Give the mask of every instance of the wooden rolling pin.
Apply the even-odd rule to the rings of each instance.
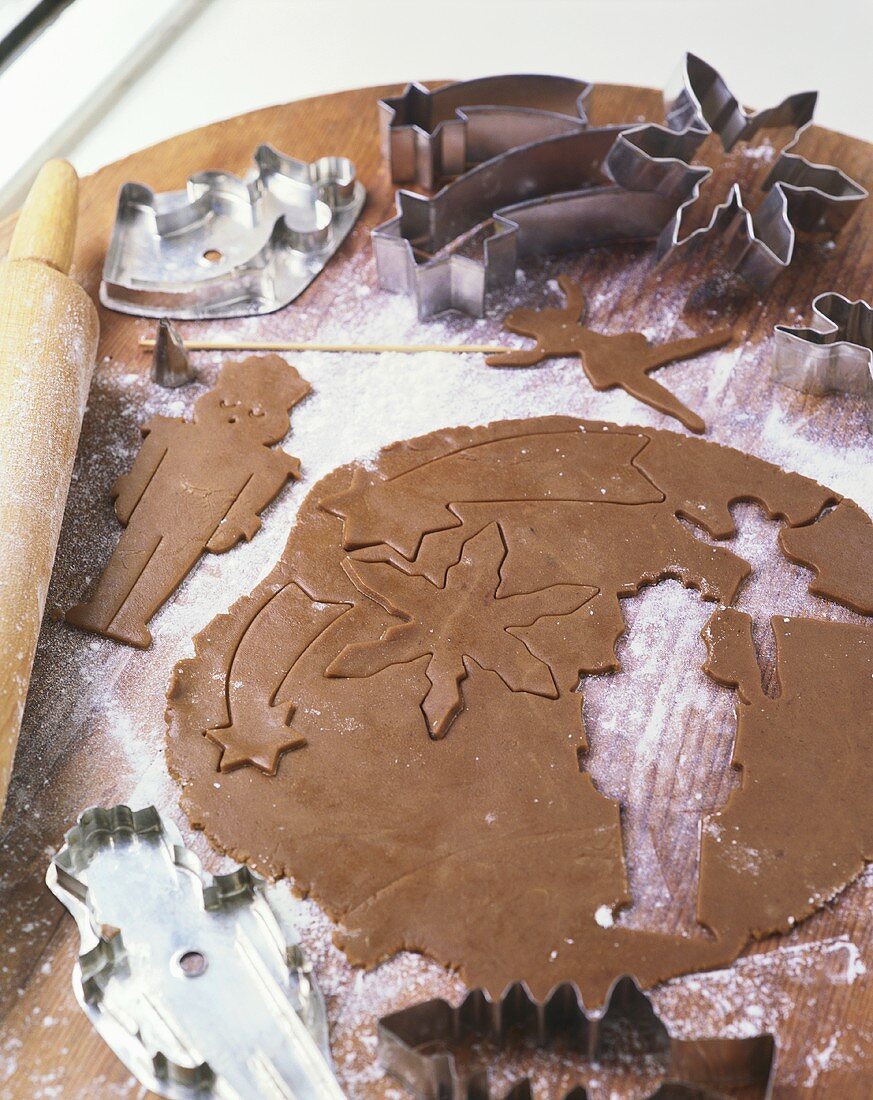
[[[5,804],[32,665],[73,467],[97,347],[98,321],[95,306],[82,288],[69,277],[78,215],[78,178],[70,163],[53,159],[42,168],[17,220],[6,261],[0,262],[0,811]]]

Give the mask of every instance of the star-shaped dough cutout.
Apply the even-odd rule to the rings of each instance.
[[[497,674],[509,689],[556,699],[558,692],[550,667],[531,652],[519,635],[541,618],[573,613],[599,591],[591,586],[561,584],[523,594],[499,598],[500,572],[507,550],[499,525],[493,522],[464,543],[459,561],[447,569],[445,587],[438,587],[422,576],[408,574],[388,563],[347,560],[343,566],[357,588],[392,614],[407,621],[391,627],[377,641],[348,644],[326,670],[329,677],[370,677],[389,667],[429,656],[426,674],[431,685],[421,705],[432,738],[444,738],[462,705],[460,685],[468,674],[467,659]]]
[[[267,714],[271,720],[269,726],[249,720],[241,726],[233,725],[205,730],[206,737],[222,749],[218,770],[222,773],[227,773],[250,764],[271,777],[276,774],[281,756],[285,753],[304,747],[308,740],[291,728],[290,724],[296,707],[284,705],[270,707]]]

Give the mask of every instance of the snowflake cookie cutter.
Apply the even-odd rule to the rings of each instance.
[[[619,184],[631,190],[654,190],[674,200],[675,212],[657,239],[657,253],[660,258],[716,230],[726,238],[726,262],[758,292],[764,291],[793,260],[797,230],[838,232],[868,192],[837,168],[813,163],[791,151],[811,124],[818,93],[805,91],[788,97],[778,106],[755,113],[745,112],[719,73],[695,54],[685,54],[680,90],[674,97],[667,93],[667,125],[647,124],[630,129],[618,138],[606,161],[606,171]],[[791,127],[795,135],[782,150],[762,187],[766,195],[754,213],[747,208],[738,182],[732,185],[726,199],[715,207],[709,223],[683,235],[683,221],[713,170],[692,165],[694,155],[709,135],[717,135],[725,152],[765,129]]]
[[[811,328],[776,325],[774,331],[776,337],[773,377],[779,383],[808,394],[823,395],[837,392],[873,396],[873,308],[862,300],[853,301],[836,292],[827,292],[817,296],[812,302],[813,316]],[[873,429],[873,401],[867,414]]]
[[[173,824],[162,819],[154,806],[137,811],[121,805],[84,811],[47,868],[46,884],[76,919],[82,945],[72,976],[75,997],[95,1028],[129,1070],[148,1089],[172,1100],[235,1096],[293,1095],[298,1100],[342,1100],[343,1095],[333,1075],[324,1000],[300,947],[281,894],[243,866],[225,875],[207,876]]]
[[[367,197],[350,160],[340,156],[324,157],[310,163],[288,157],[265,143],[254,152],[254,169],[243,179],[226,172],[208,170],[190,177],[184,190],[157,194],[143,184],[131,182],[121,187],[113,233],[105,261],[100,290],[101,303],[116,311],[143,316],[197,319],[258,315],[276,311],[294,300],[316,277],[352,230]]]
[[[377,1025],[379,1060],[383,1067],[424,1100],[489,1100],[488,1070],[479,1069],[464,1077],[448,1047],[457,1041],[487,1039],[501,1043],[510,1033],[543,1047],[560,1040],[589,1064],[622,1056],[637,1060],[652,1054],[664,1060],[666,1081],[651,1095],[652,1100],[685,1097],[708,1100],[734,1095],[736,1090],[753,1088],[766,1098],[771,1095],[771,1080],[776,1048],[773,1036],[766,1034],[738,1039],[674,1039],[635,980],[628,975],[614,981],[601,1012],[586,1012],[577,988],[569,983],[558,986],[543,1003],[534,1000],[523,983],[510,986],[499,1000],[492,1000],[480,990],[471,991],[456,1008],[441,998],[421,1003],[380,1018]],[[512,1087],[504,1100],[531,1100],[533,1093],[529,1080],[521,1080]],[[565,1094],[564,1100],[584,1100],[587,1093],[582,1085]]]
[[[511,282],[520,258],[622,241],[647,240],[657,236],[674,211],[676,205],[657,192],[626,190],[613,184],[601,170],[607,155],[628,124],[584,129],[516,147],[474,167],[429,198],[407,190],[397,192],[397,216],[373,229],[371,236],[381,289],[415,297],[420,319],[453,308],[478,317],[484,313],[486,291]],[[483,260],[450,249],[455,241],[491,220],[494,231],[483,241]]]
[[[432,190],[445,177],[460,175],[473,166],[517,146],[587,127],[584,103],[592,88],[588,82],[568,77],[540,74],[509,74],[450,83],[432,91],[419,82],[408,84],[401,95],[378,100],[383,158],[389,163],[392,182],[415,183]]]

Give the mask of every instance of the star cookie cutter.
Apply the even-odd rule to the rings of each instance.
[[[73,972],[73,990],[82,1009],[108,1045],[147,1089],[174,1100],[188,1100],[237,1096],[293,1096],[298,1100],[342,1100],[343,1095],[333,1075],[323,998],[298,943],[280,894],[243,866],[227,874],[206,877],[195,854],[185,847],[177,829],[151,806],[137,811],[121,806],[85,810],[50,863],[46,878],[48,886],[75,918],[81,938],[81,950]]]
[[[100,301],[112,310],[141,316],[198,319],[258,315],[276,311],[295,299],[321,271],[354,226],[366,199],[365,187],[356,179],[354,165],[346,157],[325,157],[310,163],[296,160],[263,143],[254,154],[254,170],[243,179],[222,171],[205,171],[190,177],[184,190],[157,194],[143,184],[128,182],[120,190],[116,219],[100,286]]]
[[[416,297],[421,319],[451,308],[476,316],[484,314],[486,291],[511,282],[520,258],[621,241],[656,238],[676,206],[656,192],[622,190],[613,184],[600,170],[614,142],[627,126],[618,125],[580,130],[512,149],[471,169],[430,198],[402,189],[397,194],[397,215],[371,232],[380,286],[386,290]],[[484,259],[480,260],[449,249],[456,241],[491,219],[494,231],[484,241]]]
[[[812,304],[813,319],[811,328],[776,325],[774,329],[776,339],[773,375],[777,382],[809,394],[820,395],[838,392],[873,396],[873,308],[863,300],[853,301],[834,291],[817,295]],[[871,427],[873,427],[873,406],[871,406]]]
[[[615,980],[602,1011],[595,1013],[585,1011],[577,988],[569,984],[559,985],[543,1003],[535,1001],[522,983],[511,986],[498,1001],[492,1001],[480,990],[473,991],[455,1008],[442,998],[425,1002],[381,1018],[377,1024],[379,1057],[383,1067],[423,1100],[489,1100],[487,1069],[475,1070],[466,1080],[459,1072],[455,1058],[446,1048],[459,1040],[487,1038],[500,1044],[511,1033],[544,1047],[558,1040],[592,1064],[623,1055],[637,1059],[653,1054],[665,1060],[666,1081],[650,1096],[659,1098],[692,1096],[699,1100],[715,1100],[732,1094],[733,1090],[756,1088],[765,1098],[770,1096],[776,1042],[770,1034],[738,1039],[685,1040],[673,1038],[632,976]],[[505,1099],[530,1100],[533,1093],[529,1082],[519,1081],[512,1088]],[[566,1094],[563,1100],[585,1100],[586,1090],[579,1085]]]
[[[658,258],[716,230],[725,237],[725,261],[757,291],[764,291],[793,260],[797,230],[838,232],[868,192],[837,168],[813,163],[790,151],[811,123],[818,93],[809,91],[790,96],[776,107],[754,113],[745,112],[718,71],[690,52],[684,58],[680,92],[673,98],[667,93],[667,126],[648,124],[628,130],[617,141],[607,160],[606,171],[617,183],[631,190],[654,190],[674,201],[675,213],[657,239]],[[683,221],[713,170],[692,165],[693,157],[710,133],[718,136],[725,152],[764,129],[792,126],[795,135],[779,155],[762,187],[766,195],[754,212],[747,208],[738,182],[732,185],[725,201],[715,207],[709,224],[683,235]]]
[[[415,182],[428,189],[436,187],[441,179],[462,174],[470,167],[518,146],[562,133],[579,131],[587,126],[584,104],[592,86],[587,82],[569,77],[534,74],[512,74],[486,77],[447,84],[433,91],[418,82],[408,84],[401,95],[379,100],[380,124],[383,158],[388,162],[393,182]]]

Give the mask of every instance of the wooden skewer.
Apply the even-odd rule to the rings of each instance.
[[[236,340],[184,340],[186,349],[192,351],[306,351],[343,353],[350,352],[371,353],[390,352],[410,354],[428,352],[495,354],[507,351],[506,347],[497,345],[459,344],[392,345],[388,344],[328,344],[280,341]],[[155,339],[143,337],[139,340],[140,347],[146,350],[155,349]]]

